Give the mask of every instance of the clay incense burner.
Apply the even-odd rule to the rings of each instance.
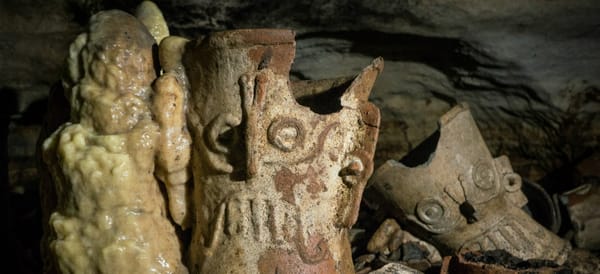
[[[291,83],[288,76],[295,49],[294,33],[289,30],[258,29],[218,32],[188,44],[182,59],[191,88],[188,109],[188,119],[193,140],[192,164],[194,183],[192,238],[189,255],[190,270],[195,273],[354,273],[347,231],[356,220],[364,186],[373,169],[372,162],[378,132],[379,110],[367,101],[372,86],[383,65],[382,59],[376,59],[355,78],[333,90],[318,91],[332,100],[332,108],[313,111],[314,105],[302,106],[297,101],[293,93],[304,94],[313,87],[310,83]],[[294,91],[294,87],[304,89]]]
[[[371,180],[372,188],[389,203],[396,216],[419,236],[435,245],[442,253],[449,254],[466,250],[474,251],[502,249],[517,257],[524,259],[542,259],[553,260],[560,264],[566,260],[570,245],[535,221],[521,209],[528,202],[521,190],[521,177],[512,170],[509,159],[505,156],[493,158],[486,145],[466,104],[458,104],[439,119],[439,130],[424,141],[401,161],[390,160],[377,169]]]

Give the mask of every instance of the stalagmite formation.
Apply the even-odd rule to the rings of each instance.
[[[181,260],[181,247],[174,228],[168,217],[164,196],[154,174],[165,181],[167,191],[175,196],[169,197],[171,207],[176,209],[173,219],[181,222],[180,190],[187,179],[186,161],[189,154],[189,137],[185,134],[184,97],[182,90],[172,87],[172,78],[165,76],[151,86],[157,75],[153,53],[154,39],[138,19],[121,11],[103,11],[91,17],[88,31],[80,35],[71,46],[68,61],[68,69],[63,81],[65,90],[71,106],[71,121],[60,127],[43,143],[43,159],[52,175],[56,204],[49,206],[49,222],[45,240],[50,258],[55,264],[48,263],[47,272],[59,271],[65,273],[188,273]]]

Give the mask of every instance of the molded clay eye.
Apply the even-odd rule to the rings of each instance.
[[[436,224],[442,222],[445,218],[446,213],[446,209],[443,203],[439,199],[433,198],[427,198],[420,201],[417,205],[417,210],[416,208],[418,218],[422,221],[427,224]]]
[[[495,174],[493,168],[490,163],[484,162],[479,162],[474,166],[472,175],[474,184],[478,187],[485,190],[489,189],[495,186]]]
[[[304,141],[305,133],[304,127],[302,126],[302,122],[297,119],[293,118],[279,118],[274,121],[270,124],[268,131],[268,139],[271,144],[281,150],[285,152],[289,152],[299,145],[302,146]]]

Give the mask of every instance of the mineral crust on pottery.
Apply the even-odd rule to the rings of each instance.
[[[300,105],[294,97],[292,87],[301,86],[309,90],[310,83],[291,84],[288,76],[295,52],[294,34],[291,30],[256,29],[219,32],[187,44],[183,58],[183,62],[191,87],[188,115],[188,122],[193,141],[192,163],[194,180],[192,238],[189,254],[189,270],[194,273],[354,273],[347,230],[355,223],[364,186],[373,169],[372,162],[379,126],[379,110],[367,100],[378,73],[383,69],[383,61],[377,58],[352,81],[340,86],[341,90],[321,91],[331,99],[319,101],[317,105]],[[305,94],[306,90],[297,93]]]
[[[553,260],[560,264],[566,260],[570,245],[535,221],[521,209],[528,201],[521,191],[521,177],[513,171],[508,158],[504,156],[493,158],[486,145],[466,104],[461,104],[456,106],[439,119],[439,130],[400,161],[390,160],[377,169],[370,181],[370,185],[385,201],[390,203],[398,218],[408,225],[420,236],[436,245],[442,253],[451,254],[457,252],[502,249],[517,257],[524,259],[540,259]]]
[[[155,39],[138,19],[124,12],[115,10],[100,12],[92,17],[87,32],[80,34],[70,47],[67,73],[62,82],[71,108],[70,122],[63,125],[44,141],[42,154],[46,167],[52,176],[51,182],[45,182],[43,197],[47,225],[42,246],[48,256],[44,273],[188,273],[181,260],[181,247],[172,224],[168,219],[166,202],[155,176],[162,178],[171,197],[172,210],[186,211],[176,206],[185,203],[180,186],[188,179],[187,164],[190,142],[185,126],[183,92],[170,88],[169,79],[159,79],[154,89],[151,85],[158,75],[152,50],[156,45]],[[176,212],[181,217],[186,212]]]

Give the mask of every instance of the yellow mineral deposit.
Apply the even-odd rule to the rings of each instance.
[[[52,176],[53,185],[56,195],[50,216],[44,245],[53,263],[49,263],[46,272],[79,273],[188,273],[181,260],[181,247],[173,225],[168,218],[166,207],[166,197],[162,194],[154,173],[166,183],[173,219],[182,223],[185,215],[185,183],[188,179],[187,166],[190,142],[185,128],[184,105],[185,96],[172,75],[166,74],[155,83],[156,92],[151,86],[157,75],[152,49],[156,40],[138,19],[122,11],[103,11],[91,17],[88,31],[80,35],[71,46],[67,63],[68,69],[63,81],[66,95],[71,103],[71,121],[58,128],[43,144],[43,158]],[[163,27],[158,27],[159,31],[152,31],[159,41],[165,34]],[[141,18],[160,18],[154,11]],[[153,26],[162,26],[154,21]]]
[[[157,44],[160,44],[163,39],[169,36],[169,30],[162,13],[156,5],[156,4],[150,1],[143,1],[137,8],[135,12],[135,16],[144,24],[150,33],[155,39]]]
[[[189,134],[186,128],[185,110],[185,94],[181,83],[179,84],[175,73],[168,72],[159,77],[154,85],[156,91],[153,104],[155,117],[160,127],[160,135],[157,150],[157,155],[156,159],[157,163],[156,175],[161,181],[165,182],[169,200],[169,207],[171,215],[174,221],[185,228],[188,224],[187,213],[187,208],[186,183],[190,178],[190,173],[188,168],[188,164],[190,159],[190,148],[191,142]]]

